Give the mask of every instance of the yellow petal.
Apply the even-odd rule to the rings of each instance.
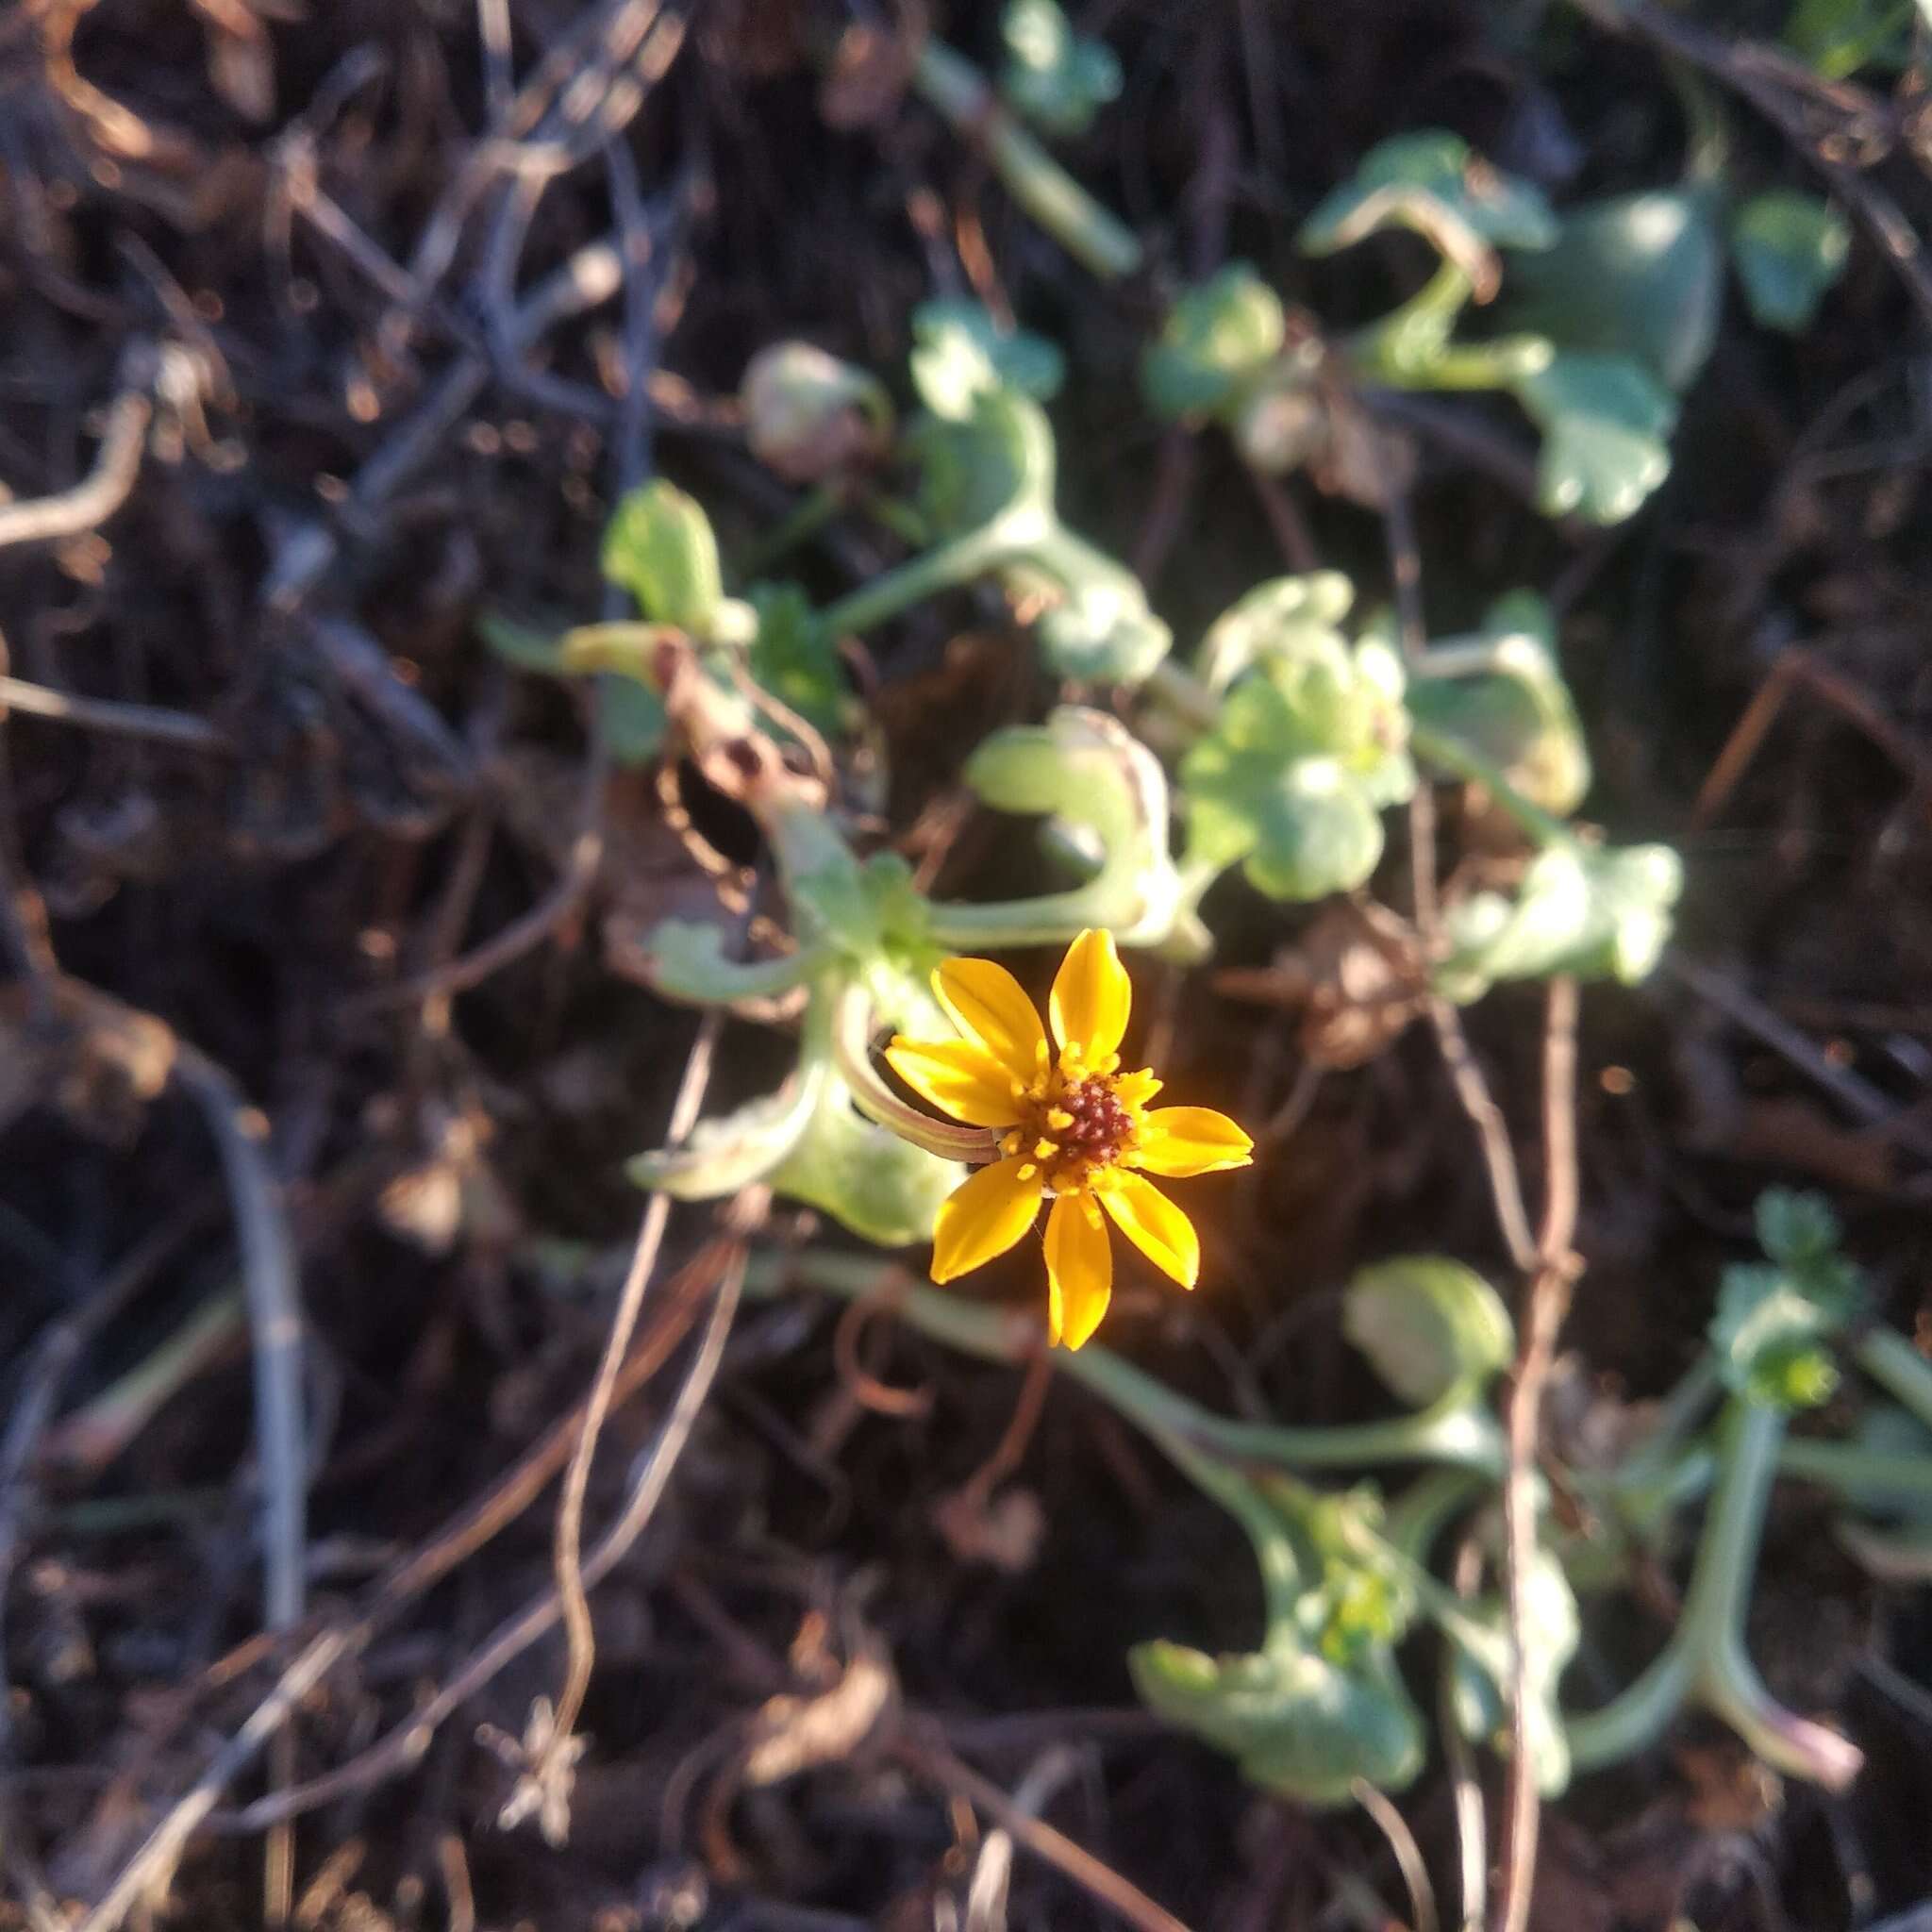
[[[1114,1095],[1122,1106],[1130,1109],[1141,1108],[1162,1089],[1164,1083],[1147,1068],[1114,1076]]]
[[[1077,1047],[1090,1067],[1116,1053],[1125,1031],[1131,1006],[1131,982],[1119,960],[1111,932],[1104,929],[1086,929],[1071,943],[1051,991],[1050,1014],[1054,1030],[1061,1047]]]
[[[975,1126],[1003,1127],[1017,1124],[1022,1113],[1008,1071],[983,1048],[971,1041],[922,1041],[896,1036],[883,1056],[900,1078],[927,1103],[954,1118]]]
[[[1099,1196],[1104,1207],[1128,1239],[1154,1263],[1185,1288],[1192,1289],[1198,1277],[1200,1255],[1197,1233],[1184,1212],[1138,1174],[1115,1169]]]
[[[1048,1219],[1044,1246],[1049,1283],[1050,1340],[1072,1350],[1079,1348],[1097,1327],[1109,1303],[1111,1284],[1111,1252],[1108,1235],[1091,1196],[1062,1196],[1056,1200]]]
[[[935,971],[932,983],[937,999],[956,1024],[1022,1081],[1031,1081],[1040,1070],[1046,1041],[1045,1031],[1035,1006],[1011,974],[992,961],[962,958],[947,959]]]
[[[935,1228],[932,1279],[941,1284],[976,1269],[1014,1245],[1027,1231],[1036,1218],[1043,1186],[1037,1167],[1032,1163],[1008,1158],[978,1171],[941,1205]]]
[[[1215,1110],[1197,1107],[1174,1107],[1153,1110],[1139,1124],[1138,1164],[1150,1173],[1171,1177],[1185,1177],[1247,1165],[1252,1158],[1252,1139],[1230,1118]]]

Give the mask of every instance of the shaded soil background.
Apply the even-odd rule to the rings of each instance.
[[[814,63],[849,22],[841,8],[31,0],[0,18],[0,473],[18,500],[60,491],[113,435],[114,397],[141,417],[126,500],[97,529],[0,550],[0,635],[14,677],[142,709],[0,722],[0,1355],[12,1362],[4,1557],[4,1925],[95,1897],[237,1728],[291,1652],[262,1637],[246,1332],[233,1310],[235,1237],[206,1127],[148,1014],[222,1066],[270,1124],[266,1155],[289,1192],[312,1344],[309,1615],[353,1620],[372,1582],[529,1453],[580,1402],[635,1231],[623,1158],[658,1140],[695,1030],[625,976],[625,939],[718,903],[647,772],[611,774],[569,697],[490,656],[479,612],[589,619],[604,597],[596,541],[615,492],[651,469],[674,476],[745,547],[786,506],[741,447],[732,393],[762,342],[802,334],[899,383],[910,308],[936,292],[980,292],[1066,344],[1072,375],[1057,406],[1068,521],[1141,566],[1183,644],[1251,583],[1285,568],[1276,518],[1222,442],[1169,440],[1133,397],[1160,289],[1239,254],[1336,326],[1384,308],[1415,265],[1398,249],[1310,265],[1291,245],[1311,204],[1378,138],[1445,124],[1564,198],[1674,179],[1682,125],[1655,51],[1535,4],[1115,5],[1083,10],[1125,68],[1124,98],[1066,158],[1151,245],[1154,267],[1102,289],[1013,209],[979,159],[898,87],[893,21],[827,101]],[[297,1924],[800,1928],[954,1924],[991,1819],[975,1817],[959,1764],[1010,1791],[1032,1777],[1058,1828],[1198,1929],[1372,1924],[1350,1887],[1406,1896],[1380,1834],[1260,1798],[1133,1708],[1124,1653],[1159,1635],[1238,1648],[1259,1615],[1238,1532],[1078,1391],[1049,1389],[991,1518],[960,1509],[1013,1420],[1022,1379],[810,1300],[751,1305],[657,1520],[594,1597],[599,1644],[568,1845],[498,1828],[533,1697],[555,1691],[561,1646],[547,1638],[490,1681],[408,1761],[351,1775],[292,1838]],[[1733,300],[1663,491],[1630,525],[1580,534],[1538,518],[1516,489],[1523,427],[1472,403],[1486,446],[1418,432],[1416,536],[1431,630],[1460,629],[1525,583],[1556,600],[1599,773],[1589,812],[1622,836],[1673,841],[1688,859],[1680,954],[1698,970],[1584,1002],[1581,1248],[1589,1261],[1566,1334],[1573,1401],[1603,1405],[1658,1393],[1689,1359],[1757,1192],[1774,1181],[1827,1190],[1907,1331],[1926,1324],[1932,1069],[1932,553],[1924,325],[1892,266],[1862,234],[1822,322],[1800,341],[1756,330]],[[1932,1893],[1932,1624],[1843,1557],[1802,1491],[1781,1497],[1753,1642],[1781,1696],[1836,1717],[1869,1753],[1865,1776],[1831,1800],[1757,1774],[1727,1735],[1688,1724],[1649,1761],[1579,1783],[1548,1820],[1535,1924],[1852,1926]],[[1345,1421],[1378,1399],[1336,1334],[1334,1289],[1357,1261],[1426,1246],[1503,1269],[1465,1118],[1422,1033],[1366,1066],[1305,1081],[1294,1015],[1158,968],[1138,973],[1174,1087],[1269,1121],[1298,1097],[1207,1232],[1211,1287],[1183,1307],[1137,1283],[1110,1340],[1228,1409]],[[1035,863],[955,774],[977,737],[1052,695],[993,605],[952,600],[876,640],[869,671],[895,776],[881,836],[963,894],[1010,888]],[[400,1608],[305,1702],[291,1771],[307,1780],[358,1761],[551,1574],[549,1493]],[[742,1746],[760,1707],[890,1672],[905,1749],[862,1737],[802,1776],[744,1790]],[[263,1832],[219,1809],[192,1840],[155,1922],[215,1928],[261,1924]],[[1541,1008],[1532,993],[1491,1000],[1473,1019],[1532,1171]],[[1376,602],[1390,586],[1380,518],[1286,484],[1297,525]],[[555,54],[562,78],[637,29],[550,164],[508,154]],[[694,1317],[713,1217],[681,1209],[639,1349],[668,1355]],[[1009,1923],[1057,1928],[1118,1923],[1088,1888],[1023,1848]],[[591,1525],[615,1507],[673,1385],[663,1376],[619,1407],[591,1490]],[[1307,917],[1222,889],[1224,965],[1259,965]],[[750,1027],[722,1041],[712,1107],[770,1084],[783,1043]],[[1736,146],[1752,185],[1811,184],[1782,132],[1740,105]],[[1598,1695],[1655,1643],[1657,1614],[1592,1634],[1574,1680]],[[1450,1791],[1439,1763],[1402,1806],[1452,1897]],[[845,528],[808,557],[827,594],[880,565],[875,537]],[[942,24],[991,57],[995,9],[959,6]],[[1927,205],[1908,153],[1876,165],[1909,212]],[[697,800],[698,823],[735,862],[745,828]],[[1779,10],[1707,9],[1740,36],[1771,36]],[[510,22],[513,95],[478,25]],[[220,1798],[239,1807],[263,1790],[259,1764]]]

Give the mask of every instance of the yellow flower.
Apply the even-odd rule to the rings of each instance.
[[[1042,1199],[1053,1200],[1044,1238],[1051,1340],[1076,1349],[1094,1332],[1111,1298],[1111,1254],[1102,1211],[1161,1270],[1190,1290],[1199,1275],[1199,1241],[1191,1221],[1141,1172],[1178,1178],[1243,1166],[1251,1159],[1252,1140],[1229,1117],[1201,1107],[1147,1108],[1162,1083],[1147,1070],[1122,1074],[1118,1050],[1130,1014],[1131,986],[1108,931],[1089,929],[1074,940],[1054,983],[1049,1006],[1057,1058],[1037,1009],[1011,974],[990,960],[954,958],[933,974],[934,993],[964,1038],[932,1042],[895,1037],[885,1057],[905,1083],[941,1110],[975,1127],[1002,1130],[1001,1158],[974,1174],[941,1205],[935,1231],[932,1278],[943,1283],[979,1267],[1016,1244],[1034,1224]]]

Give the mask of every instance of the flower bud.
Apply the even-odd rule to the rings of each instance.
[[[812,484],[875,462],[884,452],[892,429],[892,408],[883,386],[870,375],[805,341],[790,341],[771,344],[753,358],[741,379],[741,393],[750,446],[758,458],[786,481]]]

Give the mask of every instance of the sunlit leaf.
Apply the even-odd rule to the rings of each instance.
[[[834,1075],[825,1078],[813,1114],[781,1165],[769,1177],[775,1191],[829,1214],[849,1231],[882,1247],[900,1247],[930,1241],[940,1204],[966,1179],[966,1169],[912,1145],[889,1128],[871,1123],[856,1112],[844,1083]]]
[[[1441,1257],[1399,1257],[1358,1270],[1348,1284],[1343,1305],[1343,1328],[1350,1341],[1368,1357],[1383,1382],[1403,1400],[1417,1407],[1432,1406],[1457,1388],[1479,1388],[1509,1362],[1514,1353],[1514,1328],[1498,1294],[1485,1280],[1461,1263]]]
[[[1539,501],[1551,515],[1575,514],[1594,523],[1612,524],[1627,519],[1663,481],[1671,467],[1668,442],[1677,413],[1670,394],[1636,362],[1623,357],[1563,353],[1544,369],[1517,380],[1514,392],[1542,431],[1543,441],[1539,468]]]
[[[1466,745],[1497,769],[1517,792],[1558,817],[1574,811],[1589,790],[1592,771],[1575,706],[1555,658],[1555,624],[1545,601],[1532,591],[1518,591],[1496,602],[1485,615],[1480,636],[1487,657],[1481,669],[1439,675],[1418,675],[1408,691],[1409,709],[1418,722]]]
[[[999,87],[1008,105],[1051,136],[1071,137],[1084,132],[1100,108],[1117,98],[1123,82],[1119,62],[1103,42],[1076,37],[1057,0],[1009,0],[1001,22],[1007,55]]]
[[[1685,390],[1704,368],[1715,342],[1724,291],[1716,191],[1705,185],[1626,194],[1565,210],[1556,245],[1511,260],[1502,306],[1507,325],[1547,337],[1558,351],[1633,358],[1672,390]]]
[[[1064,378],[1064,358],[1056,344],[1025,329],[1001,325],[980,303],[965,299],[939,299],[921,304],[910,318],[914,345],[909,358],[913,382],[927,410],[952,421],[966,421],[978,398],[1001,387],[1043,402],[1057,394]]]
[[[708,518],[695,500],[659,477],[628,493],[617,507],[605,531],[601,560],[605,576],[631,592],[645,619],[676,626],[696,638],[709,638],[723,594],[722,576],[716,542]]]
[[[1156,412],[1170,419],[1208,415],[1230,403],[1267,371],[1286,341],[1286,318],[1281,299],[1247,262],[1232,262],[1208,280],[1185,290],[1169,310],[1158,337],[1144,351],[1140,371],[1143,393]]]

